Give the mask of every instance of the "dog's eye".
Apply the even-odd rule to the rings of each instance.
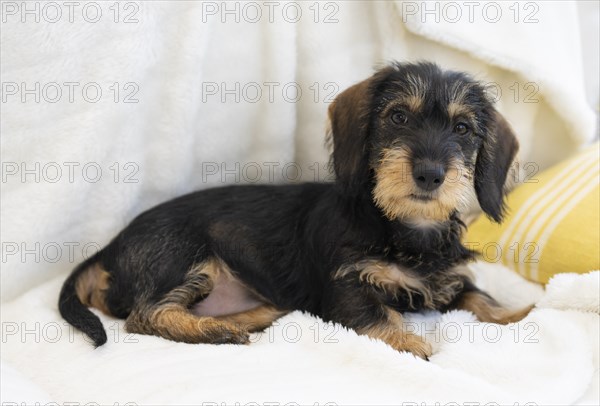
[[[469,128],[466,124],[461,122],[461,123],[456,124],[454,128],[454,132],[460,135],[464,135],[469,132],[470,129]]]
[[[391,118],[392,122],[398,125],[402,124],[406,124],[407,120],[407,116],[402,112],[394,112],[391,116]]]

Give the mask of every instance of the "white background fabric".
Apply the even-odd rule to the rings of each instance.
[[[406,353],[398,353],[384,344],[297,312],[284,317],[265,333],[253,336],[250,346],[191,345],[173,342],[152,336],[128,335],[123,329],[123,322],[102,316],[108,337],[107,345],[95,350],[82,334],[64,324],[53,302],[63,278],[57,277],[3,307],[4,326],[2,352],[2,402],[68,402],[108,404],[134,402],[139,405],[232,404],[311,404],[363,405],[434,404],[479,404],[596,405],[600,399],[598,383],[599,300],[600,272],[584,275],[570,274],[551,282],[546,296],[538,285],[525,281],[513,272],[500,266],[479,264],[475,266],[480,284],[505,304],[517,307],[540,300],[540,307],[517,325],[502,326],[476,322],[472,314],[462,311],[408,316],[410,328],[423,334],[434,348],[434,355],[426,362]]]

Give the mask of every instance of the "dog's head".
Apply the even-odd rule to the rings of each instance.
[[[332,158],[338,186],[342,192],[351,195],[368,192],[375,203],[389,219],[412,221],[444,221],[452,214],[466,208],[477,199],[482,210],[497,222],[502,220],[504,210],[505,180],[518,148],[517,140],[505,119],[495,110],[482,85],[464,73],[442,70],[433,63],[406,64],[394,63],[341,93],[329,107],[330,132],[333,144]]]

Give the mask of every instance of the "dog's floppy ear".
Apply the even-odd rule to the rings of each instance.
[[[475,191],[481,208],[491,218],[498,223],[502,221],[505,210],[505,184],[508,173],[517,153],[519,145],[516,136],[506,119],[494,109],[492,115],[492,125],[491,132],[485,136],[477,156],[474,180]]]
[[[333,146],[332,159],[333,166],[336,176],[337,184],[347,192],[353,194],[357,193],[361,184],[367,180],[368,174],[367,140],[370,112],[370,106],[372,98],[371,91],[371,77],[347,89],[337,96],[328,109],[329,127],[329,136]]]

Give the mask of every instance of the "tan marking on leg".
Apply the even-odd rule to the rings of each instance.
[[[471,311],[476,316],[479,321],[496,323],[501,324],[505,324],[517,322],[523,319],[532,310],[534,306],[532,305],[520,310],[510,310],[502,307],[492,299],[483,294],[476,292],[469,292],[464,294],[464,295],[457,307],[459,309]]]
[[[155,335],[178,342],[221,344],[225,343],[240,344],[249,344],[249,337],[248,332],[229,322],[210,317],[196,317],[187,309],[174,305],[169,306],[157,307],[132,313],[126,321],[125,327],[128,332],[144,334]]]
[[[372,338],[381,340],[383,341],[398,351],[406,351],[410,352],[416,356],[426,359],[431,356],[432,350],[431,345],[423,340],[420,336],[403,331],[402,326],[402,317],[400,313],[386,307],[386,320],[374,325],[357,331],[359,334],[366,335]]]
[[[359,280],[363,282],[377,287],[393,295],[406,294],[409,299],[409,303],[412,305],[414,294],[421,294],[424,298],[425,306],[433,306],[432,294],[424,283],[422,279],[407,269],[403,269],[398,265],[376,260],[364,260],[351,265],[342,267],[334,274],[333,279],[341,279],[354,272],[358,273]]]
[[[100,264],[96,263],[83,272],[77,280],[75,288],[78,298],[85,306],[97,308],[106,314],[111,315],[105,301],[106,295],[109,285],[110,275]]]
[[[280,310],[270,305],[266,305],[266,304],[250,310],[230,315],[216,317],[218,319],[233,324],[250,332],[254,332],[261,331],[271,326],[274,321],[288,313],[288,311]]]
[[[358,273],[359,280],[379,288],[396,297],[403,295],[408,296],[409,305],[413,306],[413,295],[417,294],[423,296],[423,307],[434,310],[442,307],[452,302],[463,288],[466,281],[472,281],[473,277],[469,268],[465,266],[457,266],[439,273],[430,275],[426,278],[396,264],[375,260],[364,260],[351,265],[340,267],[333,276],[333,280],[343,278],[354,272]]]

